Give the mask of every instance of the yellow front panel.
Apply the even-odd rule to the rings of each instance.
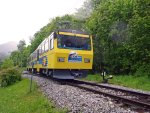
[[[92,51],[86,51],[76,50],[58,49],[56,53],[55,54],[55,62],[54,67],[57,69],[92,69],[93,58],[93,54]],[[82,57],[82,62],[69,62],[68,58],[70,53],[72,52],[70,51],[74,51],[78,54],[77,55]],[[84,58],[88,58],[90,59],[90,63],[86,63],[84,62]],[[65,62],[58,62],[58,58],[64,58],[65,60]]]

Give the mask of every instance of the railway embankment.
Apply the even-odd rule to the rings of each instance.
[[[70,113],[79,113],[77,112],[86,113],[98,113],[102,112],[109,113],[113,112],[124,113],[129,113],[136,112],[131,107],[125,106],[123,104],[115,102],[113,99],[107,96],[96,94],[95,93],[80,89],[80,88],[75,87],[65,84],[60,84],[60,83],[47,78],[45,78],[38,76],[33,76],[33,80],[35,81],[42,92],[49,100],[53,100],[57,106],[68,109]],[[26,77],[30,79],[31,75],[29,74],[24,74],[23,77]]]

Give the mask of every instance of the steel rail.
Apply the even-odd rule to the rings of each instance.
[[[79,80],[75,80],[73,81],[81,84],[84,84],[93,86],[97,86],[101,88],[112,89],[112,90],[121,91],[127,93],[129,93],[142,96],[145,97],[149,97],[150,99],[150,94],[140,92],[128,90],[126,89],[116,88],[118,87],[106,86],[104,85],[91,82]]]
[[[78,85],[80,84],[76,84],[68,82],[66,84],[70,85],[71,86],[77,87],[81,89],[85,90],[98,94],[102,94],[106,96],[113,97],[111,98],[117,99],[122,102],[129,105],[135,105],[140,107],[144,107],[145,108],[150,109],[150,104],[148,103],[147,103],[140,101],[134,100],[119,96],[112,94],[97,90],[80,85],[82,84]]]

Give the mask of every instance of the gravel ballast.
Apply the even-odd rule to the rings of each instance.
[[[95,94],[91,92],[86,91],[72,86],[66,85],[62,85],[50,79],[45,78],[37,76],[33,76],[33,79],[37,84],[42,92],[48,99],[53,100],[56,104],[58,106],[63,108],[67,108],[69,113],[133,113],[136,111],[132,111],[129,107],[121,107],[121,105],[120,104],[116,104],[111,98],[103,96],[104,95]],[[31,76],[32,75],[24,74],[23,77],[27,77],[30,78]]]

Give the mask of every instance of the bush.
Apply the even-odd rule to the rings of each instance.
[[[145,65],[147,64],[140,66],[139,67],[136,72],[135,75],[138,76],[146,76],[150,77],[150,64]]]
[[[1,87],[5,87],[14,83],[17,81],[20,81],[21,79],[21,72],[16,68],[12,68],[10,69],[6,69],[0,72],[0,85]]]
[[[1,68],[4,69],[12,68],[14,65],[12,60],[8,58],[7,60],[6,58],[2,64]]]

